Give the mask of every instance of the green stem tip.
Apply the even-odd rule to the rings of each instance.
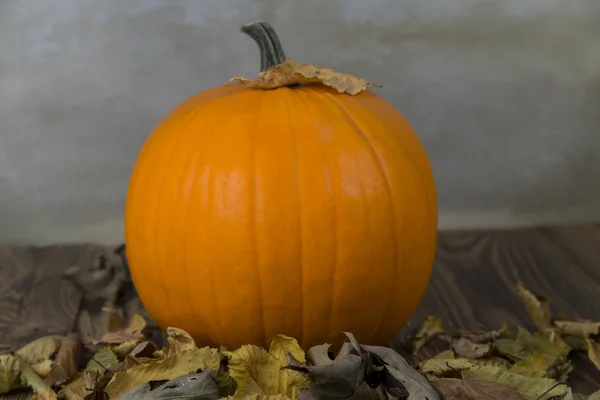
[[[259,46],[261,57],[261,73],[272,67],[281,64],[286,60],[286,56],[276,32],[270,24],[264,21],[259,20],[242,26],[240,30],[250,36]]]

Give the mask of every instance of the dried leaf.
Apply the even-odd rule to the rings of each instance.
[[[134,340],[130,340],[120,344],[111,346],[112,351],[118,356],[123,357],[129,354],[140,342],[140,341],[136,339]]]
[[[304,64],[291,60],[287,60],[280,64],[274,66],[263,72],[259,73],[258,79],[252,80],[242,77],[235,77],[230,80],[237,81],[249,87],[259,89],[275,89],[281,87],[300,84],[315,83],[322,83],[327,86],[331,87],[340,93],[344,93],[354,95],[366,90],[371,86],[380,86],[361,78],[348,74],[337,72],[331,69],[319,67],[308,64]]]
[[[35,364],[31,365],[32,369],[41,377],[44,378],[51,372],[54,367],[54,361],[49,359],[45,359],[45,360],[39,362]]]
[[[428,315],[424,320],[419,330],[415,335],[411,342],[413,355],[416,355],[423,346],[433,338],[445,332],[443,325],[442,320],[434,316]]]
[[[564,335],[570,335],[583,337],[588,338],[586,337],[594,336],[600,334],[600,322],[596,322],[587,320],[573,319],[568,319],[563,317],[559,319],[555,318],[554,321],[554,325],[557,331]]]
[[[300,391],[308,387],[308,382],[305,376],[300,372],[288,369],[282,369],[282,361],[264,349],[251,345],[243,345],[238,350],[225,353],[229,359],[228,364],[230,376],[236,381],[238,388],[236,392],[236,397],[242,393],[247,394],[263,393],[267,395],[273,395],[280,394],[294,398],[296,398]]]
[[[484,357],[490,353],[493,345],[489,342],[485,343],[478,343],[471,340],[465,337],[461,337],[457,338],[452,338],[452,347],[455,353],[461,357],[473,359]]]
[[[31,365],[49,359],[57,353],[60,347],[62,339],[61,336],[52,335],[50,336],[45,336],[37,339],[17,350],[16,354],[24,361]]]
[[[472,367],[474,365],[469,359],[463,358],[455,358],[454,353],[450,350],[440,353],[431,359],[421,362],[419,367],[422,373],[435,376],[436,377],[442,377],[449,372],[455,372]]]
[[[113,350],[108,346],[102,347],[102,349],[95,353],[93,357],[88,362],[85,370],[89,372],[93,371],[97,371],[103,373],[108,369],[118,364],[119,360]]]
[[[466,380],[484,380],[516,388],[523,397],[528,400],[546,400],[556,396],[562,396],[566,394],[568,390],[567,385],[558,385],[556,380],[548,378],[533,378],[517,374],[495,367],[488,366],[484,367],[474,366],[472,368],[466,369],[461,372],[462,378]]]
[[[76,373],[81,344],[77,334],[73,334],[62,339],[59,351],[58,352],[54,361],[53,367],[49,374],[45,378],[45,382],[51,385],[60,384],[64,382]]]
[[[19,377],[20,364],[18,359],[11,354],[0,355],[0,394],[9,392],[13,389]]]
[[[346,398],[352,396],[364,381],[365,377],[365,371],[363,358],[355,354],[348,354],[339,358],[328,364],[310,366],[299,362],[295,360],[290,364],[289,368],[299,371],[308,375],[309,379],[308,392],[311,396],[317,399],[321,398],[325,399],[334,398]]]
[[[21,382],[26,386],[31,387],[34,391],[34,393],[41,394],[41,393],[50,392],[54,393],[49,385],[46,381],[36,374],[34,370],[26,363],[20,360],[17,355],[17,359],[19,360],[20,370],[20,374]]]
[[[51,391],[47,391],[49,392],[35,393],[30,397],[29,396],[28,400],[57,400],[57,396],[55,392]]]
[[[288,365],[291,362],[290,355],[297,361],[302,363],[306,362],[305,353],[300,347],[297,340],[292,337],[280,334],[277,334],[270,344],[269,353],[279,360],[282,366]]]
[[[122,372],[116,373],[109,382],[105,390],[111,397],[116,397],[142,384],[152,381],[173,379],[183,375],[194,373],[199,370],[205,371],[206,370],[218,371],[220,367],[221,355],[218,349],[214,349],[207,347],[195,349],[172,355],[167,358],[154,360],[141,364],[135,365]]]
[[[165,349],[159,351],[159,354],[164,357],[168,357],[169,355],[179,353],[197,348],[196,344],[194,340],[189,333],[181,329],[170,327],[166,328],[166,333],[168,345]]]
[[[329,349],[332,344],[326,343],[325,344],[313,346],[306,353],[306,357],[309,362],[313,365],[325,365],[332,364],[334,360],[330,358],[329,353]]]
[[[63,397],[67,400],[82,400],[96,389],[100,375],[99,371],[86,371],[81,374],[75,379],[63,387],[59,392],[59,396]]]
[[[117,398],[119,400],[136,400],[140,399],[149,400],[172,399],[201,400],[217,400],[220,398],[219,393],[219,389],[212,372],[205,372],[181,376],[160,384],[157,388],[151,383],[145,383],[122,395]]]
[[[138,358],[152,358],[153,354],[158,350],[155,344],[149,341],[145,341],[137,344],[129,353],[130,356]]]
[[[541,378],[542,377],[547,377],[548,370],[556,363],[557,357],[552,356],[542,353],[536,353],[515,363],[509,370],[509,372],[529,377]]]
[[[139,314],[134,314],[131,319],[129,324],[127,328],[113,332],[108,332],[103,335],[99,343],[112,344],[122,344],[133,340],[140,341],[144,340],[143,330],[145,329],[147,324],[145,319]]]
[[[521,299],[533,323],[540,332],[545,332],[552,329],[552,320],[549,301],[545,298],[532,292],[525,286],[523,282],[518,282],[516,287],[517,293]]]
[[[517,389],[509,386],[503,385],[494,382],[479,380],[472,380],[466,381],[458,379],[439,379],[431,382],[432,386],[441,391],[445,400],[496,400],[500,399],[505,400],[524,400]]]
[[[439,400],[440,398],[438,394],[428,381],[406,362],[404,358],[389,348],[378,346],[369,346],[361,345],[361,349],[377,357],[384,366],[391,377],[402,384],[409,393],[409,399],[418,399]]]
[[[587,399],[588,400],[600,400],[600,390],[591,394]]]
[[[587,341],[588,345],[588,357],[597,368],[600,369],[600,345],[598,342],[592,341],[588,339]]]

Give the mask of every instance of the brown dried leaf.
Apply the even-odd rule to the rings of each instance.
[[[545,332],[551,330],[553,327],[549,301],[544,297],[534,293],[525,286],[523,282],[518,282],[516,289],[517,293],[521,299],[533,323],[540,332]]]
[[[77,372],[77,367],[81,344],[78,334],[71,334],[71,335],[62,339],[60,348],[56,356],[53,368],[45,378],[45,382],[50,385],[54,385],[63,383]]]
[[[163,351],[166,358],[171,354],[175,354],[190,350],[197,348],[196,344],[194,340],[189,333],[181,329],[172,327],[167,327],[166,332],[168,345]]]
[[[136,340],[140,341],[144,340],[144,336],[142,332],[146,326],[146,321],[142,316],[138,314],[134,314],[131,319],[130,323],[125,329],[113,332],[108,332],[103,335],[99,343],[112,344],[122,344],[132,340]]]
[[[434,316],[428,315],[424,320],[419,330],[415,335],[411,341],[413,355],[416,355],[423,346],[433,338],[445,332],[443,325],[442,320]]]
[[[258,79],[252,80],[242,77],[235,77],[230,80],[237,81],[249,87],[259,89],[275,89],[281,87],[299,84],[314,83],[321,83],[334,89],[339,92],[354,95],[366,90],[371,86],[380,86],[359,77],[348,74],[337,72],[332,69],[319,67],[308,64],[304,64],[291,60],[287,60],[280,64],[274,66],[263,72],[259,73]]]
[[[494,382],[479,380],[472,380],[466,381],[458,379],[439,379],[431,382],[432,386],[441,391],[445,400],[496,400],[500,399],[505,400],[524,400],[524,398],[517,389],[509,386],[503,385]]]
[[[152,358],[153,354],[158,350],[155,344],[149,341],[145,341],[138,344],[129,354],[130,356],[138,358]]]

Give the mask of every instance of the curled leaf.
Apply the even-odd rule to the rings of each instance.
[[[361,349],[377,357],[391,376],[394,379],[402,384],[409,394],[409,400],[412,396],[416,399],[441,400],[438,394],[425,377],[420,374],[406,362],[404,358],[391,349],[379,346],[369,346],[361,345]]]
[[[21,359],[29,364],[35,364],[49,359],[57,353],[61,345],[62,337],[55,335],[50,335],[39,338],[20,348],[16,353]]]
[[[541,332],[545,332],[552,329],[552,321],[549,301],[544,297],[534,293],[526,287],[523,282],[518,282],[516,287],[517,293],[521,299],[527,312],[537,329]]]

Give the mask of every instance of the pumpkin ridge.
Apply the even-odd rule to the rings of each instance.
[[[252,199],[252,226],[251,233],[254,243],[254,258],[253,262],[255,273],[257,277],[256,284],[257,282],[259,296],[258,297],[260,304],[260,326],[262,326],[262,341],[264,344],[268,340],[267,335],[267,331],[264,308],[264,300],[263,287],[260,263],[258,239],[257,228],[257,210],[258,198],[256,164],[256,144],[252,140],[251,159],[250,171],[252,172],[252,196],[249,197]],[[256,123],[255,130],[260,131],[261,118],[257,118]]]
[[[297,339],[301,344],[305,336],[304,332],[305,294],[304,264],[303,250],[304,252],[303,239],[302,206],[302,198],[300,186],[298,158],[297,152],[295,127],[289,103],[286,100],[285,105],[290,128],[289,131],[291,138],[292,147],[291,150],[294,167],[294,178],[297,195],[298,227],[298,241],[299,245],[298,254],[299,256],[298,265],[300,269],[300,294],[301,310],[300,317],[301,335]]]
[[[333,330],[332,326],[335,298],[338,269],[339,235],[339,230],[338,223],[339,225],[338,211],[335,199],[335,194],[333,188],[333,182],[331,178],[331,169],[328,160],[324,157],[324,161],[327,183],[330,188],[330,196],[333,209],[333,222],[332,224],[333,234],[335,238],[335,245],[333,246],[332,275],[331,273],[332,279],[331,293],[329,305],[329,322],[328,335],[331,335]]]
[[[202,153],[198,150],[196,150],[196,154],[192,157],[190,157],[192,165],[197,165],[198,162],[206,156],[208,146],[207,145],[212,140],[214,135],[221,123],[221,119],[215,119],[215,120],[211,127],[206,129],[205,130],[202,146],[197,146],[202,148]],[[191,279],[187,279],[189,298],[189,303],[195,315],[202,315],[202,313],[198,312],[198,306],[196,302],[192,297],[192,293],[198,292],[194,288],[195,281]],[[187,261],[187,256],[189,243],[189,238],[194,236],[186,233],[183,245],[183,251],[184,253],[182,257],[185,265],[184,269],[187,276],[190,276],[189,271],[189,264]],[[194,188],[190,194],[188,200],[189,204],[195,204],[191,200],[192,194],[198,192],[197,186],[194,186]],[[205,328],[208,332],[207,337],[212,337],[213,335],[210,324],[205,324]],[[184,212],[184,216],[183,220],[187,222],[188,220],[187,215],[191,206],[188,205]],[[197,167],[193,174],[193,181],[196,182],[196,178],[199,170]],[[191,229],[189,225],[185,225],[185,230],[188,231]]]
[[[335,95],[327,93],[323,94],[342,111],[350,123],[363,139],[368,146],[382,178],[390,205],[390,212],[392,221],[391,230],[393,241],[393,260],[394,270],[393,277],[390,277],[390,281],[394,282],[398,277],[398,251],[396,247],[398,242],[398,238],[396,226],[397,220],[396,221],[397,214],[394,207],[394,199],[389,182],[389,178],[386,173],[381,160],[365,131],[351,114],[345,107],[343,103],[338,101]],[[381,316],[380,321],[371,337],[376,337],[387,315],[388,311],[391,306],[395,293],[396,287],[394,284],[390,291]]]
[[[170,166],[177,152],[176,151],[182,143],[184,137],[188,130],[189,126],[197,115],[203,110],[205,103],[203,102],[197,105],[197,108],[190,112],[178,133],[177,139],[175,141],[166,158],[166,164]],[[157,196],[157,206],[155,211],[156,215],[160,215],[160,211],[165,203],[161,200],[167,180],[167,170],[163,168],[161,182],[158,187]],[[154,239],[155,243],[160,243],[160,236],[164,233],[159,228],[160,220],[157,218],[154,225]],[[165,265],[163,257],[159,257],[159,249],[164,248],[161,246],[154,246],[154,259],[162,265]],[[169,298],[167,290],[164,285],[158,285],[161,287],[163,294],[163,298],[166,298],[170,308],[175,312],[176,306],[175,308]],[[164,272],[162,268],[155,269],[155,272],[158,277],[158,282],[164,282],[165,280]],[[179,319],[182,317],[179,314]]]

